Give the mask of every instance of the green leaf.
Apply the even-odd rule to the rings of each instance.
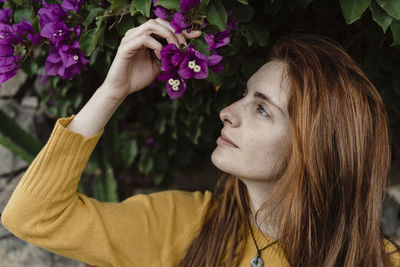
[[[377,4],[383,9],[391,16],[399,20],[400,20],[400,1],[398,0],[376,0]]]
[[[210,50],[208,49],[208,45],[204,39],[205,38],[199,37],[198,38],[192,39],[190,39],[190,43],[191,43],[195,46],[196,50],[203,54],[207,57],[211,56],[210,55]]]
[[[14,12],[14,19],[15,23],[22,22],[22,17],[23,17],[27,20],[32,24],[31,13],[32,15],[32,9],[28,8],[24,8],[20,9],[16,9]]]
[[[227,29],[227,16],[225,8],[221,3],[220,1],[212,1],[207,10],[207,19],[211,25],[212,24],[213,24],[217,26],[222,31]]]
[[[134,27],[134,24],[133,17],[129,15],[125,15],[121,20],[118,24],[117,22],[116,29],[117,31],[120,36],[124,36],[126,32],[130,29]],[[118,41],[118,38],[117,39]]]
[[[28,56],[25,61],[22,65],[21,67],[24,72],[30,76],[28,77],[33,77],[33,75],[37,74],[39,68],[38,63],[37,61],[32,58],[32,56]]]
[[[28,163],[32,163],[35,157],[36,156],[28,152],[14,142],[9,138],[0,132],[0,144],[2,145],[12,152],[12,153]]]
[[[209,67],[208,74],[208,78],[207,76],[206,80],[212,83],[214,87],[219,86],[220,86],[224,83],[223,82],[222,78],[220,74],[216,73],[212,70]],[[224,60],[223,58],[222,60]]]
[[[237,0],[239,3],[247,5],[249,4],[248,1],[249,0]]]
[[[393,19],[391,16],[387,15],[388,14],[378,6],[376,2],[372,0],[369,7],[371,11],[373,20],[381,27],[384,33],[385,33],[390,24],[392,23]]]
[[[81,34],[79,41],[79,42],[81,49],[85,55],[85,56],[89,57],[93,51],[96,46],[98,42],[100,42],[99,37],[103,38],[104,36],[104,32],[105,26],[102,22],[102,19],[101,19],[97,28],[91,29]],[[101,39],[101,43],[102,45],[102,41]]]
[[[95,39],[96,33],[96,28],[88,30],[87,31],[82,33],[79,40],[81,50],[85,55],[86,56],[90,56],[90,55],[96,46],[97,43]]]
[[[201,0],[201,2],[199,6],[199,10],[205,10],[208,5],[210,1],[211,0]]]
[[[125,166],[129,167],[134,161],[136,157],[138,154],[138,148],[137,141],[136,139],[132,139],[124,142],[121,148],[121,157],[120,157],[123,161],[125,165]]]
[[[33,21],[32,23],[32,27],[33,27],[35,33],[37,33],[41,32],[41,27],[39,23],[39,15],[36,15],[36,16]]]
[[[102,202],[119,202],[117,191],[117,184],[114,173],[113,169],[111,167],[110,168],[108,163],[106,163],[105,166],[102,166],[103,174],[102,176],[95,180],[95,186],[97,197],[98,200]]]
[[[164,179],[164,174],[162,173],[156,173],[158,174],[154,174],[153,178],[154,180],[154,184],[157,186],[161,184],[161,183]]]
[[[269,32],[266,26],[263,24],[255,22],[254,22],[247,26],[252,33],[253,37],[254,37],[257,44],[264,47],[267,46],[269,38]]]
[[[180,5],[180,1],[178,0],[159,0],[153,5],[156,6],[161,6],[167,9],[173,10],[176,11],[180,11],[181,13]]]
[[[352,1],[344,0],[340,0],[340,4],[345,20],[347,24],[350,24],[359,19],[367,8],[369,4],[369,0],[350,0]]]
[[[247,41],[249,47],[251,47],[254,42],[254,37],[253,32],[248,26],[247,24],[243,29],[243,33]]]
[[[107,31],[104,38],[104,45],[108,47],[113,49],[117,49],[120,43],[120,36],[117,31],[113,30]],[[116,29],[118,30],[118,26]],[[95,51],[92,53],[95,53],[96,49]]]
[[[78,108],[81,103],[82,103],[83,97],[81,93],[79,93],[75,95],[75,98],[73,104],[74,108]]]
[[[35,157],[36,154],[38,154],[43,146],[43,144],[35,137],[31,135],[22,128],[11,118],[7,114],[0,110],[0,121],[2,122],[0,125],[0,143],[10,150],[14,154],[18,156],[29,163],[31,163]]]
[[[111,5],[109,9],[109,10],[113,11],[126,7],[128,4],[127,0],[113,0]]]
[[[86,30],[88,26],[89,26],[96,17],[98,17],[98,19],[102,19],[101,18],[97,16],[104,14],[104,9],[102,8],[93,8],[95,9],[91,9],[89,14],[86,18],[82,24]]]
[[[21,6],[22,6],[23,1],[21,0],[12,0],[16,5]]]
[[[145,154],[144,156],[143,154],[138,163],[138,168],[140,172],[144,174],[148,174],[153,168],[154,164],[154,160],[153,159],[149,154]]]
[[[392,34],[393,34],[393,44],[392,42],[391,46],[399,45],[400,43],[400,21],[393,21],[390,26]]]
[[[134,8],[137,10],[138,10],[147,18],[151,17],[150,16],[150,9],[152,2],[152,0],[134,0],[131,5],[131,9]],[[162,0],[158,0],[160,1]]]

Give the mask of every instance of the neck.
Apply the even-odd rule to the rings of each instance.
[[[258,209],[267,201],[274,187],[275,183],[274,181],[260,181],[240,178],[247,188],[249,196],[249,201],[251,211],[250,218],[250,223],[257,227],[265,234],[274,239],[278,238],[276,229],[277,225],[274,225],[270,219],[263,220],[266,214],[264,210],[260,212],[257,218],[257,223],[255,220],[255,214]],[[272,218],[275,215],[271,214]]]

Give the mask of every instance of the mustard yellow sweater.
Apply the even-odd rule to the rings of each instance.
[[[196,235],[201,226],[206,207],[213,194],[209,191],[188,192],[179,190],[170,190],[149,194],[138,194],[130,197],[119,203],[101,202],[77,192],[78,183],[89,159],[104,130],[88,138],[65,128],[75,115],[65,118],[59,118],[56,123],[48,141],[29,167],[14,191],[0,218],[4,226],[17,237],[52,252],[92,265],[101,267],[114,266],[119,267],[152,266],[176,266],[184,254],[185,249]],[[264,266],[279,267],[288,265],[281,248],[276,244],[262,251]],[[249,266],[257,251],[251,236],[247,239],[246,250],[240,266]],[[263,247],[274,240],[253,227],[258,246]],[[395,250],[395,246],[385,239],[389,251]]]

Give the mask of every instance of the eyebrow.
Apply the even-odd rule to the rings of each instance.
[[[269,103],[274,106],[283,114],[284,114],[283,110],[276,104],[274,103],[270,97],[260,92],[256,91],[255,91],[253,95],[254,98],[258,98],[263,100]]]

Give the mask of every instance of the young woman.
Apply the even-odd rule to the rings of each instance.
[[[186,38],[199,38],[200,32],[176,34],[166,20],[152,19],[136,28],[130,29],[123,38],[104,82],[78,114],[58,119],[47,143],[21,179],[3,212],[1,220],[6,228],[22,239],[53,252],[97,266],[348,266],[379,267],[400,265],[399,249],[383,235],[379,226],[390,164],[390,134],[385,108],[380,95],[358,66],[340,46],[328,38],[314,35],[290,35],[273,44],[270,58],[248,81],[243,97],[221,111],[220,116],[223,126],[210,160],[227,175],[221,177],[214,192],[188,192],[177,190],[135,195],[119,203],[103,203],[76,192],[79,180],[90,156],[104,130],[104,126],[126,96],[147,87],[160,71],[161,64],[148,53],[153,50],[159,59],[162,46],[151,34],[164,38],[170,43],[186,43]]]

